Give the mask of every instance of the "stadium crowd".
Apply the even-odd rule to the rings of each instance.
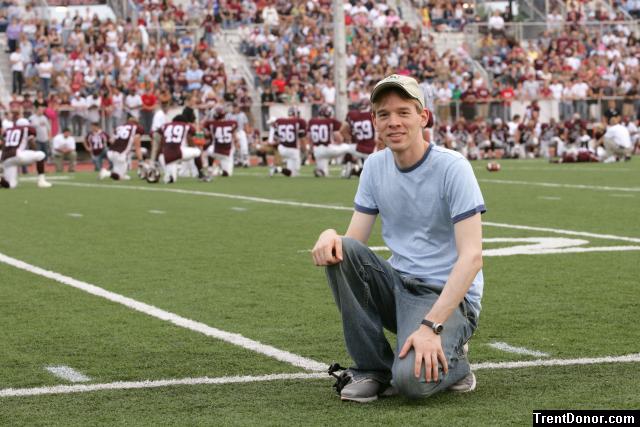
[[[6,24],[7,51],[12,68],[12,96],[7,106],[0,105],[4,130],[26,117],[37,130],[38,147],[51,154],[51,140],[66,133],[84,139],[90,132],[100,130],[111,140],[129,118],[135,120],[149,140],[168,119],[168,110],[183,110],[198,135],[205,133],[204,122],[225,116],[236,123],[239,164],[247,166],[248,146],[263,156],[265,151],[258,128],[261,122],[267,131],[271,104],[311,105],[311,117],[329,117],[337,99],[333,76],[331,1],[192,1],[187,8],[168,1],[138,0],[135,17],[114,21],[76,12],[60,21],[39,19],[31,4],[4,0],[0,22]],[[561,25],[556,8],[548,15],[547,28],[535,41],[517,41],[506,32],[503,21],[510,20],[509,12],[492,14],[474,57],[464,49],[437,54],[432,37],[418,28],[413,28],[385,3],[371,0],[346,1],[348,102],[351,110],[365,110],[372,83],[392,73],[411,75],[421,82],[427,104],[437,117],[434,131],[428,134],[437,143],[465,152],[469,158],[501,156],[522,157],[560,155],[577,144],[596,153],[602,123],[614,116],[625,119],[634,147],[637,140],[637,114],[640,109],[638,92],[640,43],[628,26],[613,23],[592,29],[584,21],[623,20],[622,12],[606,13],[585,3],[564,4],[566,25]],[[242,42],[240,49],[250,60],[254,74],[253,86],[234,68],[228,70],[214,49],[214,40],[226,28],[238,28]],[[448,27],[459,30],[467,23],[480,21],[472,7],[458,1],[413,4],[428,9],[428,21],[437,27],[441,8]],[[558,101],[559,120],[540,119],[540,101]],[[252,117],[250,86],[261,94],[263,117]],[[334,124],[335,143],[350,142],[350,132]],[[511,107],[515,100],[531,101],[524,114],[512,114]],[[633,16],[637,2],[625,1],[619,6]],[[271,126],[270,143],[277,143],[278,135]],[[476,58],[487,73],[473,66]],[[73,162],[76,155],[65,153]]]

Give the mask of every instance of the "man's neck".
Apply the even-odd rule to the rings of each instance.
[[[427,141],[421,140],[419,144],[415,144],[410,148],[400,153],[394,152],[394,159],[397,165],[401,169],[406,169],[410,168],[420,161],[424,156],[428,149],[430,144]]]

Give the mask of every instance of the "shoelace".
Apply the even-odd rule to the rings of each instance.
[[[342,389],[348,384],[352,381],[352,374],[343,367],[337,363],[333,363],[328,370],[328,374],[335,378],[337,382],[333,386],[336,390],[336,392],[340,395]],[[339,374],[335,373],[339,371],[343,371]]]

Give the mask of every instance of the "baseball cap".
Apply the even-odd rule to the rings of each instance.
[[[424,99],[424,95],[417,82],[414,78],[396,74],[392,74],[377,83],[371,93],[370,100],[373,103],[382,90],[389,88],[397,88],[403,91],[410,97],[418,101],[423,109],[425,108]]]

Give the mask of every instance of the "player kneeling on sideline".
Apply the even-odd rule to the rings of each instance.
[[[270,132],[269,139],[269,143],[272,144],[274,140],[278,142],[278,151],[281,157],[285,161],[286,165],[284,168],[276,165],[269,170],[272,177],[275,173],[281,173],[286,176],[298,176],[301,166],[301,150],[303,150],[306,143],[305,139],[306,131],[306,124],[305,120],[299,117],[299,111],[294,107],[290,107],[288,111],[288,118],[278,118],[274,124],[275,132]]]
[[[26,166],[36,162],[37,174],[38,172],[37,186],[41,188],[47,188],[52,187],[50,183],[46,181],[44,173],[46,153],[35,150],[35,140],[36,132],[27,119],[21,118],[16,121],[14,125],[7,128],[3,135],[2,146],[2,152],[0,158],[0,162],[3,167],[3,174],[0,180],[0,188],[15,188],[18,183],[18,166]]]
[[[313,153],[316,163],[316,168],[313,174],[317,177],[329,176],[329,163],[332,159],[336,159],[347,154],[350,150],[350,145],[342,143],[342,135],[340,134],[341,122],[333,118],[333,112],[331,106],[327,105],[322,105],[319,110],[319,117],[315,117],[308,121],[307,133],[313,146]]]
[[[203,128],[208,141],[205,149],[208,158],[210,158],[212,165],[215,160],[219,162],[221,171],[220,175],[224,177],[232,176],[234,168],[234,153],[239,143],[238,136],[238,123],[234,120],[225,118],[225,111],[223,107],[219,106],[214,110],[214,119],[207,121],[203,124]],[[246,138],[244,131],[241,137]]]
[[[144,133],[144,129],[138,123],[136,117],[130,116],[126,123],[117,127],[113,138],[113,142],[109,147],[107,154],[108,159],[112,165],[111,171],[104,169],[100,169],[99,178],[103,179],[111,177],[114,180],[129,180],[130,178],[127,173],[129,166],[129,159],[132,148],[139,163],[142,161],[142,154],[140,142],[141,137]]]
[[[359,175],[363,163],[368,157],[372,153],[376,150],[377,141],[370,110],[370,106],[368,101],[364,100],[357,104],[354,109],[348,112],[345,121],[342,125],[340,132],[344,140],[348,142],[350,149],[344,159],[344,164],[341,176],[348,179],[353,175]]]
[[[162,126],[158,131],[161,136],[161,145],[159,159],[164,171],[163,183],[173,183],[177,182],[178,172],[178,168],[181,162],[196,159],[201,155],[201,149],[192,146],[192,138],[196,131],[194,126],[186,121],[184,115],[178,115],[170,122]]]
[[[469,363],[466,344],[476,329],[483,287],[481,213],[485,211],[484,200],[470,164],[461,154],[424,141],[421,130],[428,124],[430,115],[424,104],[423,92],[414,78],[391,74],[374,87],[371,97],[374,128],[387,148],[371,154],[364,164],[355,198],[355,211],[344,237],[331,228],[321,233],[311,253],[316,266],[326,266],[326,275],[342,318],[346,347],[355,364],[339,376],[336,386],[342,400],[366,402],[397,392],[411,398],[423,398],[445,390],[472,391],[477,383]],[[378,215],[382,223],[382,237],[393,255],[387,262],[366,246]],[[384,328],[398,335],[395,353],[385,336]]]

